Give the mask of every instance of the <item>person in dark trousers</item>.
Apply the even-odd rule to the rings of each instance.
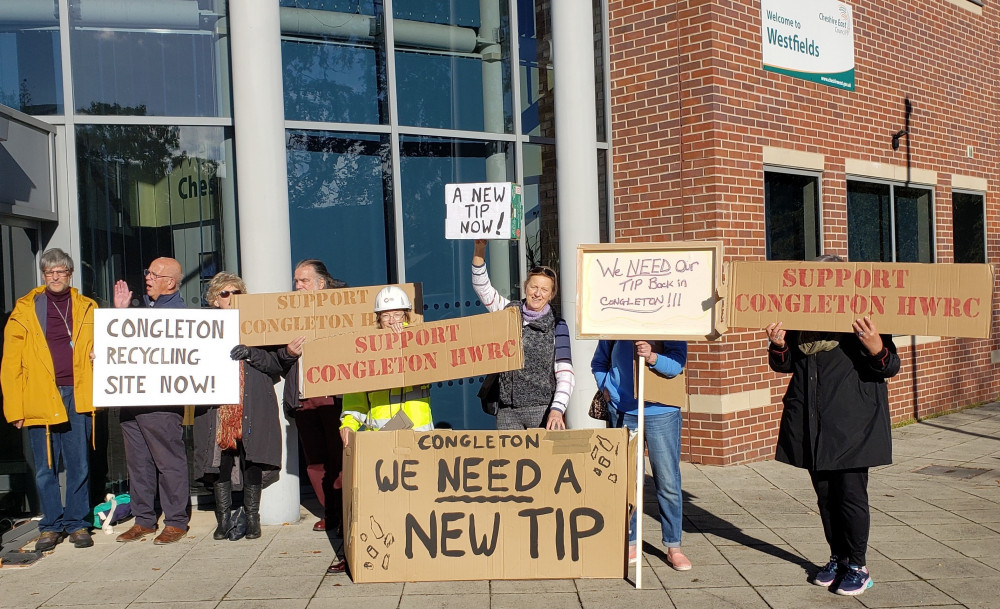
[[[135,517],[135,525],[117,537],[117,542],[130,542],[139,540],[157,530],[157,516],[153,505],[158,492],[164,519],[164,529],[152,540],[158,545],[173,543],[186,536],[189,519],[189,490],[187,458],[182,429],[183,407],[136,407],[120,409],[120,420],[126,456],[132,512]],[[144,272],[146,292],[144,306],[152,308],[187,308],[179,291],[183,275],[180,264],[173,258],[160,257],[154,260]],[[114,304],[116,308],[129,308],[133,293],[122,279],[114,285]]]
[[[892,454],[887,379],[899,373],[900,361],[890,334],[878,334],[876,323],[867,316],[853,321],[851,333],[785,331],[780,321],[766,326],[769,365],[773,371],[792,374],[785,394],[776,452],[776,460],[808,470],[817,496],[819,510],[831,556],[829,562],[813,577],[813,584],[830,588],[840,595],[860,595],[874,584],[866,565],[870,517],[867,487],[870,468],[891,463]],[[837,256],[822,256],[820,261],[843,261]]]
[[[43,513],[38,527],[42,533],[35,546],[36,551],[49,552],[67,536],[77,549],[94,546],[89,530],[89,450],[93,435],[93,312],[98,306],[69,285],[74,271],[73,261],[62,249],[54,248],[43,253],[39,262],[45,283],[17,301],[4,331],[3,356],[0,372],[5,418],[18,429],[24,429],[33,454],[36,486]],[[60,487],[59,472],[60,462],[65,470],[65,505]]]
[[[323,509],[323,516],[313,525],[313,530],[320,532],[337,529],[341,520],[342,490],[334,485],[341,471],[343,448],[339,430],[341,416],[342,400],[340,396],[329,396],[300,399],[299,395],[297,355],[284,348],[278,354],[291,356],[283,392],[283,403],[285,411],[294,417],[310,483]],[[346,282],[333,278],[323,263],[315,259],[308,259],[297,263],[294,272],[294,290],[311,291],[348,287]]]

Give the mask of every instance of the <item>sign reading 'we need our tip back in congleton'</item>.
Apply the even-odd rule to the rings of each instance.
[[[510,240],[520,238],[523,217],[522,186],[512,183],[466,183],[464,184],[446,184],[445,191],[446,217],[445,222],[445,235],[447,239],[477,239]]]

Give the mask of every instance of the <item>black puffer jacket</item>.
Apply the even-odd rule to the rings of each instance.
[[[870,467],[892,463],[892,454],[887,379],[896,375],[900,368],[900,361],[890,335],[881,335],[884,347],[881,353],[872,357],[855,334],[845,333],[832,335],[840,344],[831,350],[805,356],[799,347],[801,332],[788,331],[784,349],[769,348],[769,365],[773,371],[793,374],[785,394],[776,453],[776,460],[795,466],[816,471]]]

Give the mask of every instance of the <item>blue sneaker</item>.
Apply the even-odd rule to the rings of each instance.
[[[819,586],[828,587],[834,582],[838,574],[839,563],[837,555],[832,555],[829,562],[814,576],[812,583]]]
[[[842,581],[835,591],[837,594],[844,595],[855,596],[860,595],[873,586],[873,581],[867,568],[863,566],[849,565],[848,570]]]

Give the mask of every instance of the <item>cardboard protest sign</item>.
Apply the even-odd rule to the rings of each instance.
[[[672,378],[668,378],[643,365],[644,383],[644,401],[658,403],[671,406],[676,406],[683,409],[688,406],[688,398],[686,386],[686,376],[684,372]],[[638,399],[638,383],[637,380],[634,384],[634,394]]]
[[[716,306],[719,300],[717,289],[721,275],[721,242],[675,242],[670,243],[612,244],[579,245],[578,249],[577,270],[577,338],[628,339],[716,339],[722,330]]]
[[[994,269],[989,264],[926,264],[914,263],[761,261],[757,262],[733,262],[728,264],[725,315],[729,327],[760,328],[780,320],[787,329],[850,332],[852,321],[864,316],[872,317],[881,333],[979,338],[990,337]]]
[[[465,184],[447,184],[445,188],[445,202],[446,206],[445,235],[447,239],[519,239],[523,220],[522,186],[512,183],[467,183]]]
[[[204,309],[97,309],[94,313],[94,406],[101,407],[160,406],[169,405],[209,405],[236,403],[240,400],[239,363],[229,357],[230,350],[239,343],[238,312],[230,310]]]
[[[521,336],[521,317],[518,309],[510,308],[498,312],[406,326],[400,334],[388,329],[380,330],[373,327],[362,332],[347,333],[306,342],[300,362],[302,396],[306,398],[409,386],[522,368],[523,364]]]
[[[248,346],[271,345],[283,345],[300,336],[312,339],[372,327],[375,322],[374,305],[375,297],[386,285],[324,290],[258,294],[242,294],[233,296],[233,307],[239,309],[240,325],[240,341]],[[422,321],[423,302],[420,284],[399,284],[400,288],[409,296],[412,304],[411,321],[416,324]]]
[[[512,431],[364,432],[354,434],[344,452],[344,533],[345,553],[354,582],[444,581],[461,580],[623,577],[625,562],[627,431],[621,428],[548,432],[542,429]]]

